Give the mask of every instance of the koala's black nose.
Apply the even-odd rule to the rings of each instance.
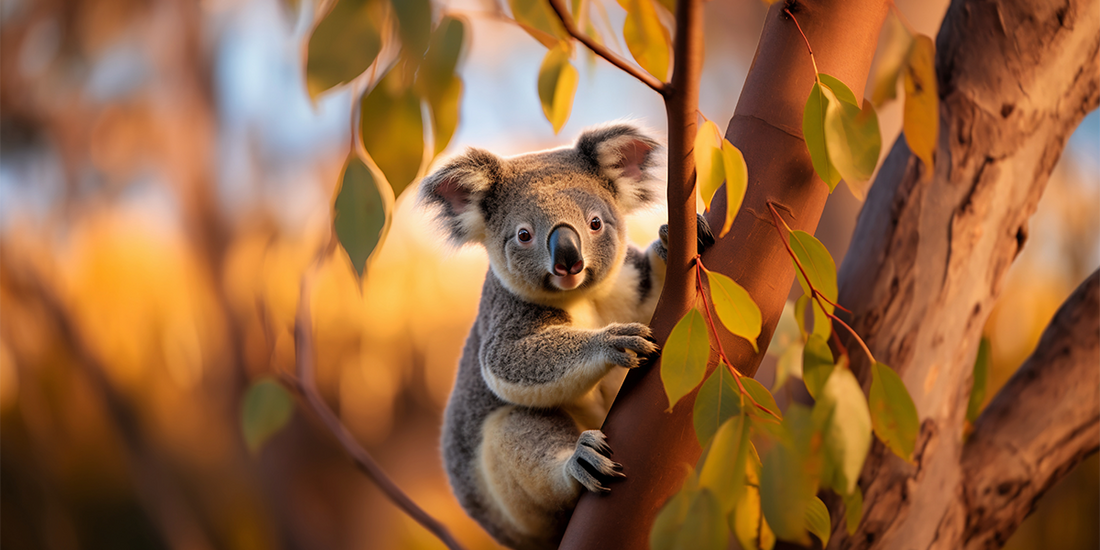
[[[551,232],[548,243],[553,265],[553,270],[556,275],[563,276],[569,274],[578,274],[584,267],[579,234],[571,227],[563,225],[556,228]]]

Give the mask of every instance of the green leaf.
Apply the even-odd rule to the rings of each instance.
[[[720,362],[718,366],[704,382],[699,391],[694,402],[692,419],[695,431],[701,447],[707,446],[721,425],[734,416],[740,414],[742,408],[740,391],[732,374],[724,363]]]
[[[835,262],[823,244],[812,235],[800,230],[792,230],[789,235],[789,243],[797,258],[796,266],[796,276],[806,296],[812,296],[810,285],[828,300],[823,309],[817,300],[812,300],[814,311],[814,322],[813,333],[827,339],[831,333],[831,321],[826,313],[831,314],[835,308],[830,302],[837,302],[837,278]],[[803,268],[809,279],[809,284],[803,276]],[[797,268],[800,262],[802,269]]]
[[[760,309],[746,290],[728,276],[712,271],[706,271],[710,287],[711,296],[716,313],[722,323],[732,334],[742,337],[749,341],[755,351],[759,351],[757,345],[757,339],[760,333],[762,320]]]
[[[904,73],[904,86],[906,95],[904,104],[903,129],[910,150],[924,162],[927,175],[933,173],[934,157],[938,136],[938,124],[939,118],[937,80],[935,70],[935,45],[929,37],[924,35],[916,35],[910,49]]]
[[[805,105],[803,120],[803,129],[804,137],[816,174],[829,186],[830,194],[842,178],[831,159],[826,142],[825,117],[827,110],[832,103],[839,101],[831,91],[815,82]]]
[[[853,492],[846,495],[842,495],[843,502],[845,506],[845,510],[846,528],[849,535],[855,534],[862,516],[863,506],[863,497],[862,492],[858,485]]]
[[[341,177],[341,183],[335,200],[333,217],[335,232],[342,247],[347,254],[358,276],[362,278],[367,261],[384,237],[387,214],[386,204],[373,173],[353,151],[345,163]]]
[[[741,151],[723,137],[722,144],[722,154],[726,184],[727,198],[727,210],[724,223],[719,233],[719,238],[724,237],[729,231],[736,216],[740,209],[747,189],[748,179],[747,166]]]
[[[248,449],[255,454],[269,438],[281,430],[290,419],[294,409],[294,400],[284,387],[272,378],[264,377],[251,385],[247,390],[242,400],[241,428]]]
[[[558,17],[553,11],[547,0],[508,0],[515,21],[533,37],[548,48],[554,48],[562,41],[570,41],[571,38]]]
[[[623,33],[628,49],[641,67],[661,81],[667,80],[670,62],[669,47],[671,41],[669,31],[661,24],[652,0],[628,0],[624,4],[627,12]]]
[[[724,161],[721,148],[719,130],[716,124],[709,120],[705,120],[698,130],[695,137],[693,153],[696,169],[696,177],[698,189],[705,206],[709,210],[713,196],[724,180],[725,176],[724,167]]]
[[[911,460],[919,430],[919,420],[916,408],[904,383],[894,370],[879,361],[872,366],[873,378],[869,398],[869,404],[874,432],[895,454],[906,460]]]
[[[399,70],[395,68],[368,93],[363,95],[360,105],[360,129],[362,142],[367,152],[389,182],[396,198],[417,176],[424,161],[424,129],[420,99],[411,87],[405,85]]]
[[[776,540],[775,536],[765,519],[761,510],[760,481],[761,461],[754,448],[750,442],[749,449],[749,454],[746,464],[745,488],[738,499],[733,512],[729,517],[730,529],[735,535],[742,548],[749,550],[753,549],[770,550],[774,547]]]
[[[847,85],[837,78],[827,74],[821,73],[818,76],[822,83],[832,91],[836,98],[851,105],[858,107],[860,103]]]
[[[692,391],[704,379],[710,348],[706,325],[703,316],[698,309],[692,308],[674,327],[665,344],[661,362],[661,377],[669,402],[669,410],[684,396]]]
[[[981,412],[987,388],[987,381],[989,366],[990,340],[984,336],[981,339],[973,370],[973,382],[967,409],[966,417],[967,421],[972,423],[976,421]]]
[[[870,79],[872,83],[872,92],[871,99],[873,104],[880,107],[887,102],[896,98],[897,81],[910,49],[912,41],[912,37],[896,15],[891,11],[884,24],[882,44],[879,48],[876,65]]]
[[[427,100],[431,114],[433,141],[433,157],[439,154],[447,147],[458,125],[461,96],[464,86],[463,80],[456,75],[456,68],[464,45],[465,23],[460,19],[445,15],[431,36],[431,43],[417,73],[417,83],[418,93]]]
[[[816,399],[821,392],[827,380],[834,369],[834,358],[827,342],[819,334],[812,334],[806,342],[803,353],[803,380],[810,395]]]
[[[805,527],[805,519],[810,500],[814,497],[813,484],[804,465],[805,460],[790,444],[781,443],[774,446],[764,458],[760,482],[761,509],[769,525],[777,537],[781,539],[805,544],[809,542]]]
[[[558,133],[569,118],[579,78],[577,70],[569,62],[570,48],[568,44],[563,42],[556,47],[548,51],[540,67],[538,81],[538,91],[544,114],[551,123],[555,133]]]
[[[807,508],[806,519],[806,527],[810,533],[816,535],[821,542],[822,548],[827,547],[831,531],[831,523],[828,509],[825,504],[816,496],[811,499]]]
[[[722,512],[718,500],[710,490],[704,487],[696,493],[684,520],[683,525],[676,538],[674,548],[681,549],[716,550],[725,550],[728,546],[729,532],[726,522],[725,516]]]
[[[763,406],[780,417],[782,417],[780,410],[771,394],[761,383],[750,377],[744,376],[741,379],[741,383],[745,388],[746,392],[751,396],[756,403]],[[777,421],[776,417],[761,410],[757,407],[746,401],[744,406],[751,414],[772,421]]]
[[[674,550],[678,548],[676,544],[678,535],[682,530],[684,522],[692,505],[698,491],[685,486],[668,500],[655,517],[650,534],[650,546],[652,550]]]
[[[831,102],[827,108],[825,118],[825,137],[830,158],[834,166],[858,198],[866,196],[861,183],[866,182],[870,179],[878,162],[881,145],[881,136],[876,112],[869,101],[864,100],[862,110],[857,106],[845,101]],[[848,94],[852,93],[845,88]]]
[[[364,72],[375,60],[382,48],[381,36],[374,15],[374,3],[370,0],[338,0],[333,7],[312,32],[307,48],[306,73],[307,90],[313,98],[334,87],[352,80]]]
[[[866,401],[858,382],[848,369],[837,369],[830,375],[815,404],[812,413],[815,425],[820,427],[823,439],[826,475],[825,481],[837,492],[843,494],[851,493],[854,489],[871,443],[871,420]]]
[[[797,325],[799,328],[804,340],[806,338],[808,333],[805,316],[807,306],[809,306],[811,299],[809,295],[804,294],[798,298],[795,303],[794,313]]]
[[[776,374],[776,378],[771,391],[774,394],[780,391],[791,376],[802,377],[803,364],[802,363],[804,346],[801,342],[797,342],[790,345],[779,358],[777,361]]]
[[[396,16],[398,32],[405,52],[414,56],[422,56],[428,47],[431,36],[432,13],[430,0],[391,0],[391,5]]]
[[[732,510],[744,486],[746,457],[749,453],[750,422],[746,414],[739,414],[724,422],[716,433],[707,451],[705,461],[699,473],[700,486],[711,490],[718,499],[723,516]]]

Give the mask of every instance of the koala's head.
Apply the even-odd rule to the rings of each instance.
[[[552,301],[597,287],[619,270],[626,252],[625,213],[651,205],[658,197],[662,181],[653,175],[659,144],[631,125],[619,124],[584,131],[574,146],[504,158],[473,148],[422,180],[419,202],[436,208],[451,242],[457,244],[480,243],[487,249],[494,272],[511,291],[534,301]]]

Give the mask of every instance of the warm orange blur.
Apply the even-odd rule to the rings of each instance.
[[[240,19],[264,16],[270,25],[293,26],[271,1],[233,0],[6,0],[0,4],[0,105],[3,156],[0,171],[0,545],[7,549],[153,548],[212,549],[441,548],[437,540],[394,508],[352,465],[316,420],[297,407],[289,424],[255,453],[248,452],[241,434],[241,397],[256,379],[291,375],[294,365],[293,325],[302,273],[329,235],[329,206],[348,138],[339,134],[309,154],[289,155],[267,125],[241,123],[235,111],[252,105],[224,101],[222,87],[241,66],[219,59],[232,44],[256,36]],[[352,432],[411,497],[446,525],[471,549],[496,547],[454,502],[441,469],[438,445],[440,419],[462,345],[473,319],[487,262],[477,250],[449,251],[407,194],[398,200],[393,225],[361,286],[342,251],[327,256],[316,279],[312,300],[319,388]],[[1096,264],[1098,184],[1094,172],[1070,165],[1058,171],[1035,219],[1029,246],[1017,263],[987,329],[993,344],[990,396],[1027,355],[1059,303]],[[1041,503],[1039,513],[1012,542],[1015,548],[1096,548],[1097,463],[1094,457]],[[496,21],[473,26],[474,40],[503,51],[528,38],[521,32],[504,34]],[[632,237],[642,243],[660,220],[660,212],[632,224]],[[741,33],[732,56],[745,66],[755,42]],[[716,86],[744,78],[740,70],[704,81]],[[299,90],[261,90],[251,97],[306,93],[297,75]],[[483,139],[555,145],[511,134]],[[281,56],[296,60],[295,41],[283,40]],[[850,228],[854,213],[849,209],[830,223]],[[705,100],[732,110],[733,94]],[[723,55],[708,55],[708,69],[719,70]],[[319,118],[332,101],[312,111]],[[534,95],[533,80],[521,92]]]

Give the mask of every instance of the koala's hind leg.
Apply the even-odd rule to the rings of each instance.
[[[579,433],[572,418],[560,411],[531,409],[515,406],[508,406],[494,412],[485,423],[479,455],[481,478],[502,519],[514,528],[520,537],[544,540],[557,540],[582,489],[606,493],[605,481],[613,477],[622,477],[621,467],[609,458],[610,450],[602,433],[595,429]]]

